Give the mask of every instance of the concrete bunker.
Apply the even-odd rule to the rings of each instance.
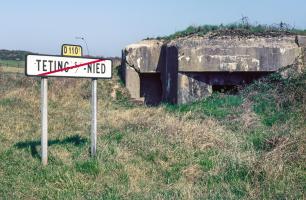
[[[186,103],[195,101],[200,99],[206,96],[209,96],[212,92],[216,91],[220,91],[222,92],[228,90],[233,90],[239,86],[251,83],[251,82],[260,78],[272,72],[200,72],[196,73],[195,71],[191,73],[179,73],[178,84],[181,86],[177,89],[178,93],[177,103]]]
[[[138,43],[127,46],[123,51],[122,60],[122,65],[125,71],[125,81],[127,89],[130,91],[132,98],[141,99],[148,105],[156,105],[162,102],[166,102],[176,104],[188,103],[210,96],[213,90],[240,85],[247,84],[268,74],[290,65],[295,65],[304,66],[306,57],[305,54],[306,40],[305,36],[286,35],[276,37],[258,36],[241,38],[237,37],[221,37],[213,38],[196,36],[180,38],[171,41],[155,40],[145,40]]]

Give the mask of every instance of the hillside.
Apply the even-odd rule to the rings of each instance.
[[[6,50],[2,49],[1,51],[0,49],[0,67],[11,67],[24,68],[25,64],[25,59],[26,55],[31,53],[32,52],[17,50]]]
[[[98,80],[98,157],[94,159],[89,158],[90,132],[90,79],[63,79],[49,78],[49,166],[41,167],[40,156],[40,83],[38,78],[28,78],[20,73],[4,72],[0,66],[0,197],[6,199],[160,199],[304,199],[306,188],[305,165],[306,73],[292,75],[285,79],[277,73],[239,90],[238,94],[224,93],[215,93],[205,100],[186,105],[161,105],[157,107],[149,107],[132,103],[117,74],[118,67],[114,69],[114,78],[110,80]]]
[[[25,57],[26,55],[32,53],[28,51],[14,50],[7,50],[1,49],[0,52],[0,60],[10,60],[21,61],[25,61]]]

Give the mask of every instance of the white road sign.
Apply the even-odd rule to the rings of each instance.
[[[73,77],[96,78],[112,78],[112,64],[111,60],[95,59],[90,58],[70,57],[66,57],[43,55],[27,55],[26,60],[26,67],[25,72],[27,76],[54,77]]]

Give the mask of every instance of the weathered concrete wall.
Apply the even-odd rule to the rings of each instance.
[[[297,36],[297,42],[300,47],[301,47],[303,52],[302,57],[303,62],[306,63],[306,36]]]
[[[125,85],[126,87],[129,91],[132,98],[139,99],[141,97],[140,94],[140,78],[139,73],[136,72],[132,67],[126,66],[125,71]]]
[[[206,96],[209,96],[212,92],[212,85],[211,85],[206,82],[201,80],[201,76],[193,76],[189,74],[182,73],[178,73],[178,80],[177,99],[177,103],[180,104],[191,102],[198,100]]]
[[[266,75],[271,72],[178,72],[178,86],[177,90],[178,94],[177,99],[177,103],[181,104],[191,102],[202,99],[202,98],[211,94],[213,90],[211,86],[227,86],[242,85],[247,84]]]
[[[210,95],[212,91],[212,85],[234,85],[247,83],[269,72],[277,71],[281,68],[298,63],[306,63],[306,36],[254,37],[231,37],[227,36],[214,38],[193,36],[181,38],[170,41],[146,40],[128,46],[123,50],[122,63],[126,70],[125,77],[127,89],[130,91],[133,98],[138,98],[146,96],[148,102],[163,101],[173,103],[185,103],[194,101]],[[146,89],[140,89],[144,83]],[[158,81],[155,74],[161,77]],[[144,91],[146,90],[152,90],[152,92]],[[159,97],[153,98],[155,94]],[[162,92],[158,92],[161,88]]]
[[[169,47],[164,50],[164,54],[162,55],[166,57],[166,59],[165,64],[161,71],[161,75],[163,87],[163,101],[175,104],[177,103],[177,99],[178,79],[178,53],[176,48]]]
[[[294,40],[296,40],[295,36],[287,36],[280,38],[242,38],[234,38],[226,37],[224,38],[210,39],[206,37],[181,38],[170,42],[167,46],[174,46],[178,49],[179,71],[183,71],[188,72],[192,71],[196,72],[215,71],[229,71],[233,72],[238,71],[275,71],[284,66],[287,66],[293,64],[297,56],[301,54],[301,50]]]
[[[127,46],[124,50],[125,61],[129,66],[134,68],[137,71],[141,73],[153,73],[160,72],[160,68],[165,64],[162,62],[161,49],[164,43],[163,41],[155,40],[143,40],[141,42]]]
[[[299,46],[302,47],[306,47],[306,36],[297,36],[297,37],[296,41]]]

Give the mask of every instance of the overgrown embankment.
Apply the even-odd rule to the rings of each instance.
[[[239,22],[229,24],[211,25],[208,24],[199,26],[194,25],[188,27],[184,30],[176,32],[167,36],[157,37],[157,39],[171,40],[177,38],[195,35],[202,36],[209,35],[210,38],[226,36],[241,37],[253,37],[257,36],[262,37],[277,37],[289,35],[306,35],[306,30],[300,29],[294,27],[289,24],[282,22],[269,25],[263,24],[253,24],[249,22],[248,18],[244,18]]]

